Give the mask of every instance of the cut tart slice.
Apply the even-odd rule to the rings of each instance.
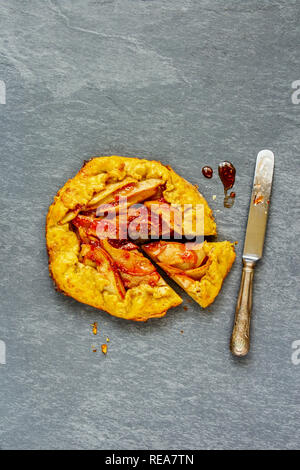
[[[143,246],[143,250],[181,287],[200,305],[204,308],[211,304],[219,293],[224,279],[230,270],[235,258],[234,245],[227,241],[211,243],[204,241],[203,243],[196,245],[173,242],[160,241],[158,242],[150,243]]]

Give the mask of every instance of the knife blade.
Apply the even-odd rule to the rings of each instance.
[[[252,287],[255,264],[262,256],[269,209],[274,167],[274,154],[269,150],[263,150],[258,153],[257,157],[252,191],[243,253],[243,266],[241,282],[236,309],[234,325],[230,344],[230,348],[233,354],[237,356],[244,356],[249,352],[250,344],[250,326],[252,303]]]

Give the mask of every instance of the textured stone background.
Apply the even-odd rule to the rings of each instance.
[[[0,105],[1,167],[1,298],[0,339],[7,343],[7,365],[0,365],[0,447],[5,449],[54,448],[158,449],[191,448],[299,448],[300,368],[291,362],[292,342],[300,338],[299,301],[299,209],[299,107],[291,102],[292,82],[300,78],[299,40],[300,5],[297,1],[178,0],[44,1],[0,0],[0,77],[7,85],[7,105]],[[181,307],[169,312],[166,318],[138,325],[117,319],[56,293],[48,276],[44,236],[45,215],[55,193],[91,156],[112,153],[163,160],[201,189],[215,211],[220,239],[239,240],[237,261],[215,303],[204,312],[184,296],[187,312]],[[264,258],[256,270],[255,284],[252,349],[248,357],[239,361],[231,357],[228,347],[240,277],[242,247],[256,153],[266,146],[276,154],[276,173]],[[233,162],[237,168],[236,205],[230,210],[222,208],[222,187],[216,176],[211,182],[200,175],[203,163],[214,167],[225,158]],[[107,357],[92,352],[92,345],[99,346],[108,334],[111,340]],[[89,324],[99,321],[100,333],[95,340]]]

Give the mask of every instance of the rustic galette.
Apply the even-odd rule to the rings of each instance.
[[[46,226],[46,235],[50,273],[58,289],[79,301],[103,310],[118,317],[139,321],[144,321],[150,318],[164,316],[169,308],[179,305],[182,301],[181,297],[168,285],[142,250],[195,299],[203,308],[211,303],[217,295],[235,257],[233,245],[228,242],[214,243],[203,242],[188,249],[183,241],[193,237],[216,235],[216,226],[211,210],[206,201],[196,188],[173,171],[159,162],[115,156],[93,158],[84,165],[74,178],[68,181],[58,193],[49,209]],[[196,207],[203,207],[199,215]],[[185,224],[180,224],[180,220],[185,220]],[[184,238],[178,241],[179,234]]]

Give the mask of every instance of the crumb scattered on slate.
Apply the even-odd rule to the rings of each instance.
[[[94,322],[91,326],[93,327],[93,330],[92,331],[94,335],[97,335],[98,329],[98,322]]]

